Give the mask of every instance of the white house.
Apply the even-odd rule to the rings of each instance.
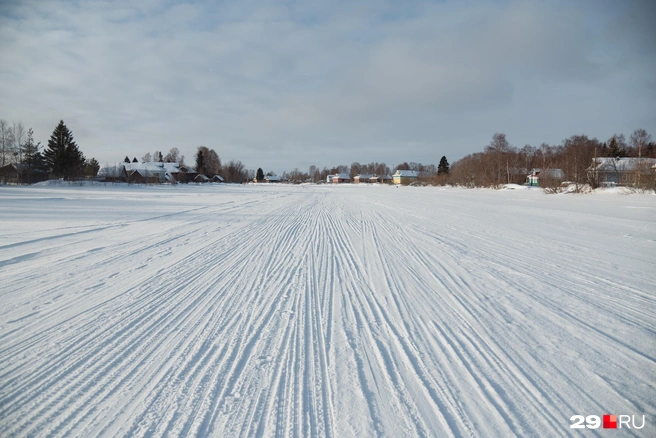
[[[637,183],[639,179],[643,180],[653,176],[653,169],[656,164],[656,159],[652,158],[647,158],[625,157],[620,158],[610,157],[597,157],[592,160],[591,166],[587,169],[589,178],[597,183],[601,186],[618,186],[631,185]]]

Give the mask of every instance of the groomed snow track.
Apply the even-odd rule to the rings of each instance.
[[[656,202],[653,195],[547,195],[535,190],[505,191],[363,186],[180,186],[169,187],[0,187],[0,436],[274,436],[278,437],[415,436],[570,436],[571,415],[636,414],[648,417],[645,429],[612,431],[613,436],[656,436]],[[584,431],[586,436],[607,436],[600,429]]]

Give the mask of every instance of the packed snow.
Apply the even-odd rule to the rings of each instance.
[[[644,429],[582,430],[585,436],[656,436],[656,196],[645,194],[545,194],[540,189],[496,190],[366,185],[209,185],[0,187],[0,436],[316,436],[320,437],[411,436],[566,436],[580,432],[570,428],[572,415],[626,414],[646,417]]]

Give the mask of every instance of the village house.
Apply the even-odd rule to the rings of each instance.
[[[395,174],[392,176],[394,184],[409,185],[418,180],[419,172],[410,170],[397,170]]]
[[[175,163],[157,163],[126,163],[124,164],[127,175],[127,182],[132,183],[144,183],[148,184],[157,183],[163,183],[167,182],[176,184],[177,181],[169,169],[171,166],[166,165]]]
[[[30,169],[27,165],[20,163],[13,163],[2,167],[0,167],[0,182],[14,184],[32,184],[43,181],[48,180],[48,174],[46,171],[34,168]]]
[[[625,157],[620,158],[610,157],[599,157],[593,159],[591,165],[587,170],[589,179],[596,182],[600,186],[609,187],[635,185],[640,181],[642,182],[647,181],[654,176],[654,166],[656,166],[656,159],[652,158],[647,158]]]
[[[127,177],[127,182],[134,184],[159,184],[167,182],[175,183],[175,179],[168,175],[168,179],[166,173],[159,170],[150,170],[146,168],[136,168],[128,171],[126,169]]]
[[[354,177],[353,181],[355,184],[364,183],[371,183],[371,177],[374,175],[368,174],[359,174]]]
[[[346,183],[350,183],[350,175],[346,174],[341,173],[343,174],[339,174],[333,175],[333,177],[332,182],[336,184]]]
[[[96,175],[96,179],[103,182],[127,182],[127,173],[125,169],[124,163],[117,163],[111,166],[109,165],[104,165],[100,167]]]
[[[108,182],[112,181],[116,182],[141,183],[166,183],[189,182],[194,181],[198,174],[189,167],[175,163],[149,162],[144,162],[140,163],[117,163],[113,165],[105,165],[100,168],[97,175],[97,180]]]
[[[549,186],[560,185],[565,179],[565,174],[562,169],[557,168],[555,169],[546,169],[534,168],[527,177],[526,182],[526,186],[537,187],[544,187]],[[540,180],[542,180],[542,185],[540,184]]]
[[[281,181],[281,177],[276,175],[267,175],[266,177],[265,175],[264,182],[267,183],[280,183]]]
[[[377,176],[379,175],[374,175],[370,177],[370,183],[382,183],[391,184],[393,180],[391,176],[387,175],[383,175]]]

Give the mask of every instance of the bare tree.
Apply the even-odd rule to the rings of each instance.
[[[630,135],[630,143],[633,148],[637,150],[638,160],[636,168],[635,179],[635,183],[636,187],[642,187],[642,183],[641,179],[643,173],[647,174],[649,165],[645,166],[642,159],[642,155],[643,149],[646,145],[650,143],[651,139],[651,135],[647,133],[646,129],[637,129]]]
[[[24,146],[26,132],[24,126],[21,122],[14,122],[12,127],[9,133],[9,142],[10,144],[9,149],[10,153],[13,158],[13,162],[17,164],[22,162],[23,144]],[[18,174],[18,180],[21,184],[21,171]]]
[[[22,147],[25,140],[26,131],[22,122],[14,122],[12,127],[10,131],[11,148],[11,154],[13,155],[15,163],[20,163],[22,159]]]
[[[169,152],[164,158],[164,162],[171,163],[178,163],[179,159],[179,152],[178,148],[174,147],[172,148],[171,148]]]
[[[10,156],[11,142],[11,132],[10,128],[8,124],[4,119],[0,119],[0,152],[1,156],[0,158],[2,167],[8,164],[8,157]]]
[[[384,163],[375,163],[375,168],[374,173],[379,176],[386,176],[390,174],[391,172],[390,168]]]
[[[152,157],[150,153],[148,152],[142,157],[142,161],[147,163],[152,161]]]
[[[248,174],[245,170],[245,166],[239,161],[235,161],[231,160],[223,167],[223,171],[226,182],[239,183],[245,182],[248,178]]]
[[[595,186],[594,180],[591,181],[588,171],[591,162],[594,162],[595,153],[600,147],[600,142],[596,139],[590,139],[585,135],[574,135],[569,138],[562,141],[562,145],[558,150],[557,156],[553,158],[564,172],[567,179],[575,184],[575,191],[580,192],[587,182],[593,186]]]
[[[486,154],[489,156],[492,175],[494,185],[498,185],[504,182],[509,184],[511,181],[510,164],[510,156],[514,154],[515,150],[510,145],[504,133],[494,133],[492,140],[485,149]]]
[[[353,180],[355,176],[361,174],[361,167],[360,163],[356,162],[353,162],[350,167],[350,170],[349,175],[351,179],[352,180]]]
[[[209,149],[204,146],[199,146],[196,155],[196,172],[204,174],[208,176],[220,175],[221,171],[221,163],[220,159],[218,155],[213,149]]]

